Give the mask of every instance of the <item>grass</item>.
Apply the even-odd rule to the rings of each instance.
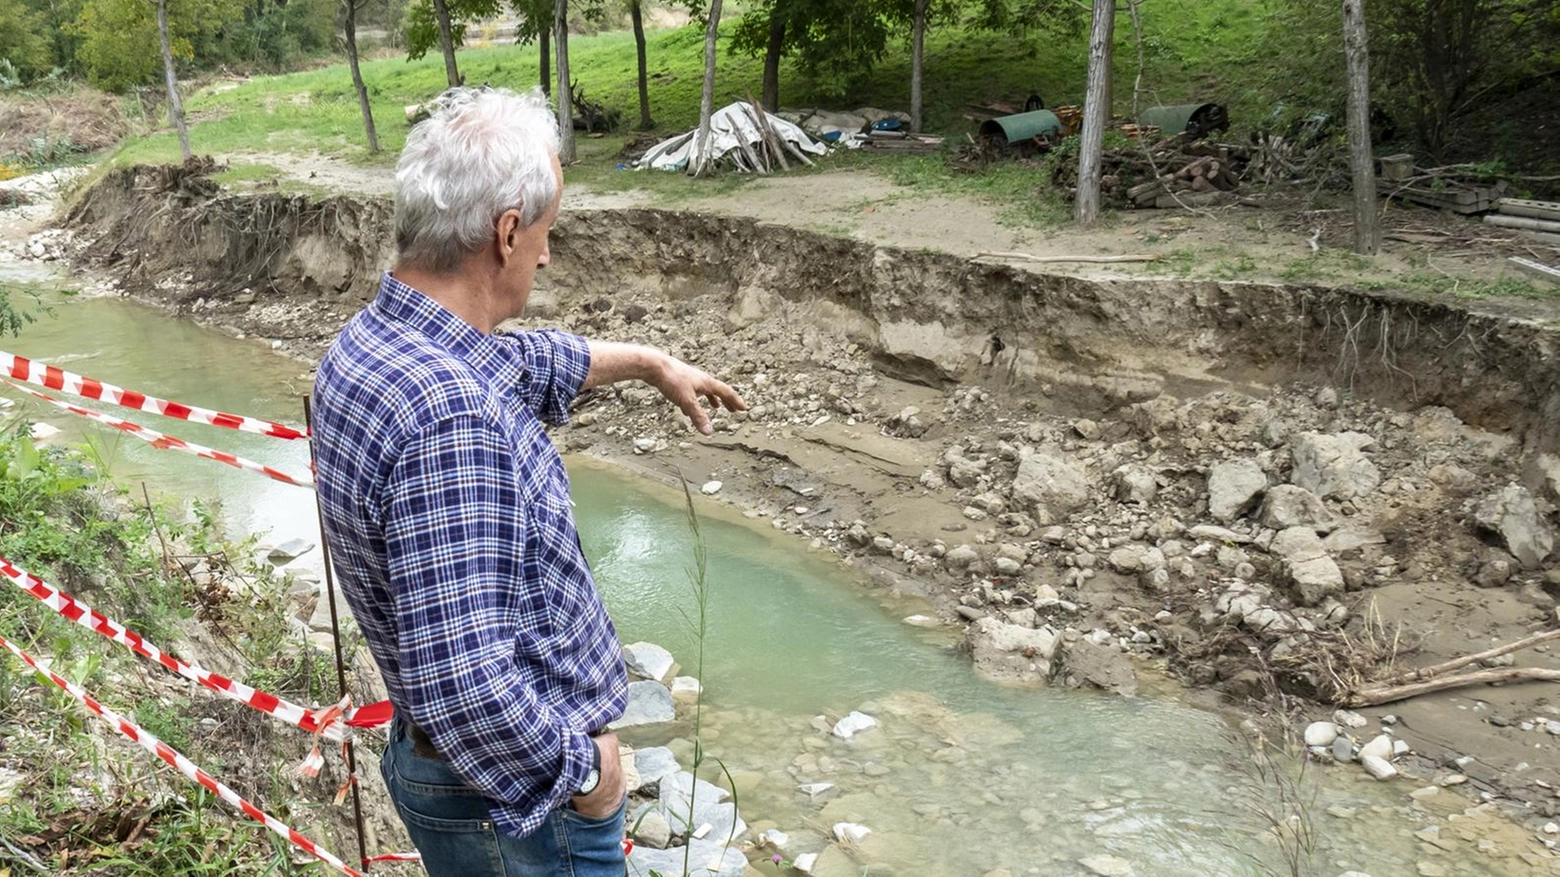
[[[364,145],[359,112],[346,66],[341,63],[286,75],[257,76],[236,86],[220,82],[197,90],[186,100],[193,146],[202,153],[319,152],[371,164],[387,164],[405,140],[404,107],[434,97],[445,85],[442,58],[430,55],[416,61],[391,56],[367,60],[362,65],[385,154],[370,157]],[[1013,36],[945,26],[928,34],[925,104],[929,128],[946,133],[963,133],[970,125],[963,117],[969,104],[1000,100],[1020,102],[1033,91],[1052,104],[1081,102],[1086,70],[1086,35],[1080,32]],[[1204,66],[1221,58],[1217,46],[1257,40],[1266,19],[1243,0],[1168,0],[1145,7],[1146,27],[1157,32],[1148,60],[1155,96],[1168,100],[1228,98],[1235,94]],[[684,130],[695,124],[702,81],[702,30],[694,25],[648,34],[651,112],[661,132]],[[904,40],[892,44],[884,60],[840,95],[827,82],[813,81],[789,62],[782,66],[782,98],[785,106],[878,106],[903,109],[908,104],[909,54]],[[635,49],[631,33],[609,32],[570,40],[573,77],[591,99],[622,111],[624,119],[638,119]],[[538,79],[536,47],[495,46],[463,49],[456,56],[468,83],[530,89]],[[719,62],[716,105],[757,94],[761,78],[761,61],[722,50]],[[128,141],[115,157],[117,163],[177,159],[177,143],[169,130]],[[1137,60],[1129,27],[1118,34],[1117,110],[1129,110]],[[1226,57],[1233,82],[1245,78]],[[728,34],[736,21],[728,17],[722,31]]]

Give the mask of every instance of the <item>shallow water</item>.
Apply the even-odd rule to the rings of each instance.
[[[923,607],[882,600],[836,561],[700,497],[701,523],[708,552],[704,741],[735,775],[746,819],[792,833],[795,853],[820,849],[833,822],[856,821],[874,829],[859,851],[872,875],[978,875],[999,867],[1017,874],[1075,874],[1080,858],[1109,854],[1133,863],[1136,876],[1261,874],[1249,856],[1277,862],[1260,810],[1276,801],[1275,787],[1259,779],[1252,756],[1218,718],[1167,699],[1125,699],[1093,693],[1005,688],[980,680],[953,647],[953,633],[912,627],[899,620]],[[54,313],[2,345],[12,352],[165,398],[296,423],[301,421],[302,367],[257,344],[200,328],[124,300],[51,298]],[[582,540],[623,640],[660,642],[692,673],[697,655],[686,614],[695,611],[688,571],[693,556],[682,494],[617,470],[575,460],[572,470]],[[115,475],[180,500],[217,499],[232,533],[264,532],[268,541],[318,537],[312,492],[149,446],[41,406],[21,409],[99,447]],[[1468,806],[1448,792],[1421,806],[1405,796],[1420,783],[1377,784],[1351,768],[1311,770],[1303,787],[1317,798],[1306,808],[1318,836],[1315,873],[1330,877],[1351,868],[1375,875],[1412,874],[1431,851],[1412,834],[1429,824],[1437,801],[1450,813]],[[305,445],[115,410],[148,426],[301,473],[308,467]],[[1542,873],[1511,857],[1435,852],[1432,860],[1453,875]],[[883,726],[846,742],[816,727],[813,717],[859,709],[877,717]],[[671,742],[688,761],[688,727],[625,734],[640,746]],[[837,788],[814,800],[796,789],[809,782],[832,782]],[[1356,811],[1347,819],[1323,812],[1335,804]]]

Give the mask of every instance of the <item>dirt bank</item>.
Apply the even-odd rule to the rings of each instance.
[[[567,212],[555,233],[554,264],[532,301],[531,319],[592,335],[653,342],[732,378],[754,406],[750,415],[722,416],[715,439],[693,442],[654,392],[632,386],[584,397],[559,441],[573,450],[722,482],[718,495],[898,585],[932,593],[949,622],[971,621],[972,648],[988,673],[1118,684],[1121,654],[1163,663],[1191,683],[1318,718],[1392,664],[1422,666],[1552,627],[1557,587],[1551,533],[1560,480],[1560,368],[1551,314],[1344,290],[1242,283],[1062,277],[973,263],[955,255],[878,246],[740,218],[637,209]],[[132,294],[311,359],[366,299],[390,251],[385,200],[222,194],[198,173],[139,168],[114,173],[82,200],[47,244],[113,270]],[[1466,688],[1363,711],[1426,757],[1405,767],[1426,781],[1461,782],[1519,806],[1540,823],[1557,812],[1559,710],[1552,683]],[[1059,634],[1056,654],[1002,654],[988,634],[1014,628]],[[1518,652],[1515,665],[1560,669],[1554,650]],[[1087,658],[1084,639],[1112,657]]]

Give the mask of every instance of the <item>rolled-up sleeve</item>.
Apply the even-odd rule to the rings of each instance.
[[[473,413],[443,418],[412,438],[401,452],[386,481],[381,507],[388,556],[395,559],[388,574],[397,619],[400,680],[411,715],[463,779],[492,799],[529,809],[558,807],[584,781],[594,744],[586,734],[562,723],[532,688],[516,661],[517,644],[533,642],[545,632],[527,629],[527,611],[545,598],[522,574],[527,512],[513,454],[499,428]],[[559,350],[573,350],[567,342],[535,342],[551,349],[543,358],[570,368],[543,396],[547,405],[558,405],[577,362]]]
[[[567,423],[569,406],[577,396],[589,373],[591,358],[588,342],[583,337],[556,330],[542,330],[501,336],[506,342],[516,346],[525,363],[525,373],[520,380],[517,390],[521,397],[543,422],[555,425]]]

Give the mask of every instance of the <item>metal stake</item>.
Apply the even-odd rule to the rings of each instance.
[[[310,446],[311,468],[316,470],[316,508],[320,534],[320,541],[332,628],[335,660],[340,697],[345,699],[348,695],[334,580],[330,552],[323,519],[323,511],[318,489],[317,466],[313,432],[311,400],[305,395],[303,401],[305,425],[311,435]],[[349,775],[361,868],[366,874],[370,869],[366,847],[364,820],[357,774],[354,741],[349,735],[343,743]]]

